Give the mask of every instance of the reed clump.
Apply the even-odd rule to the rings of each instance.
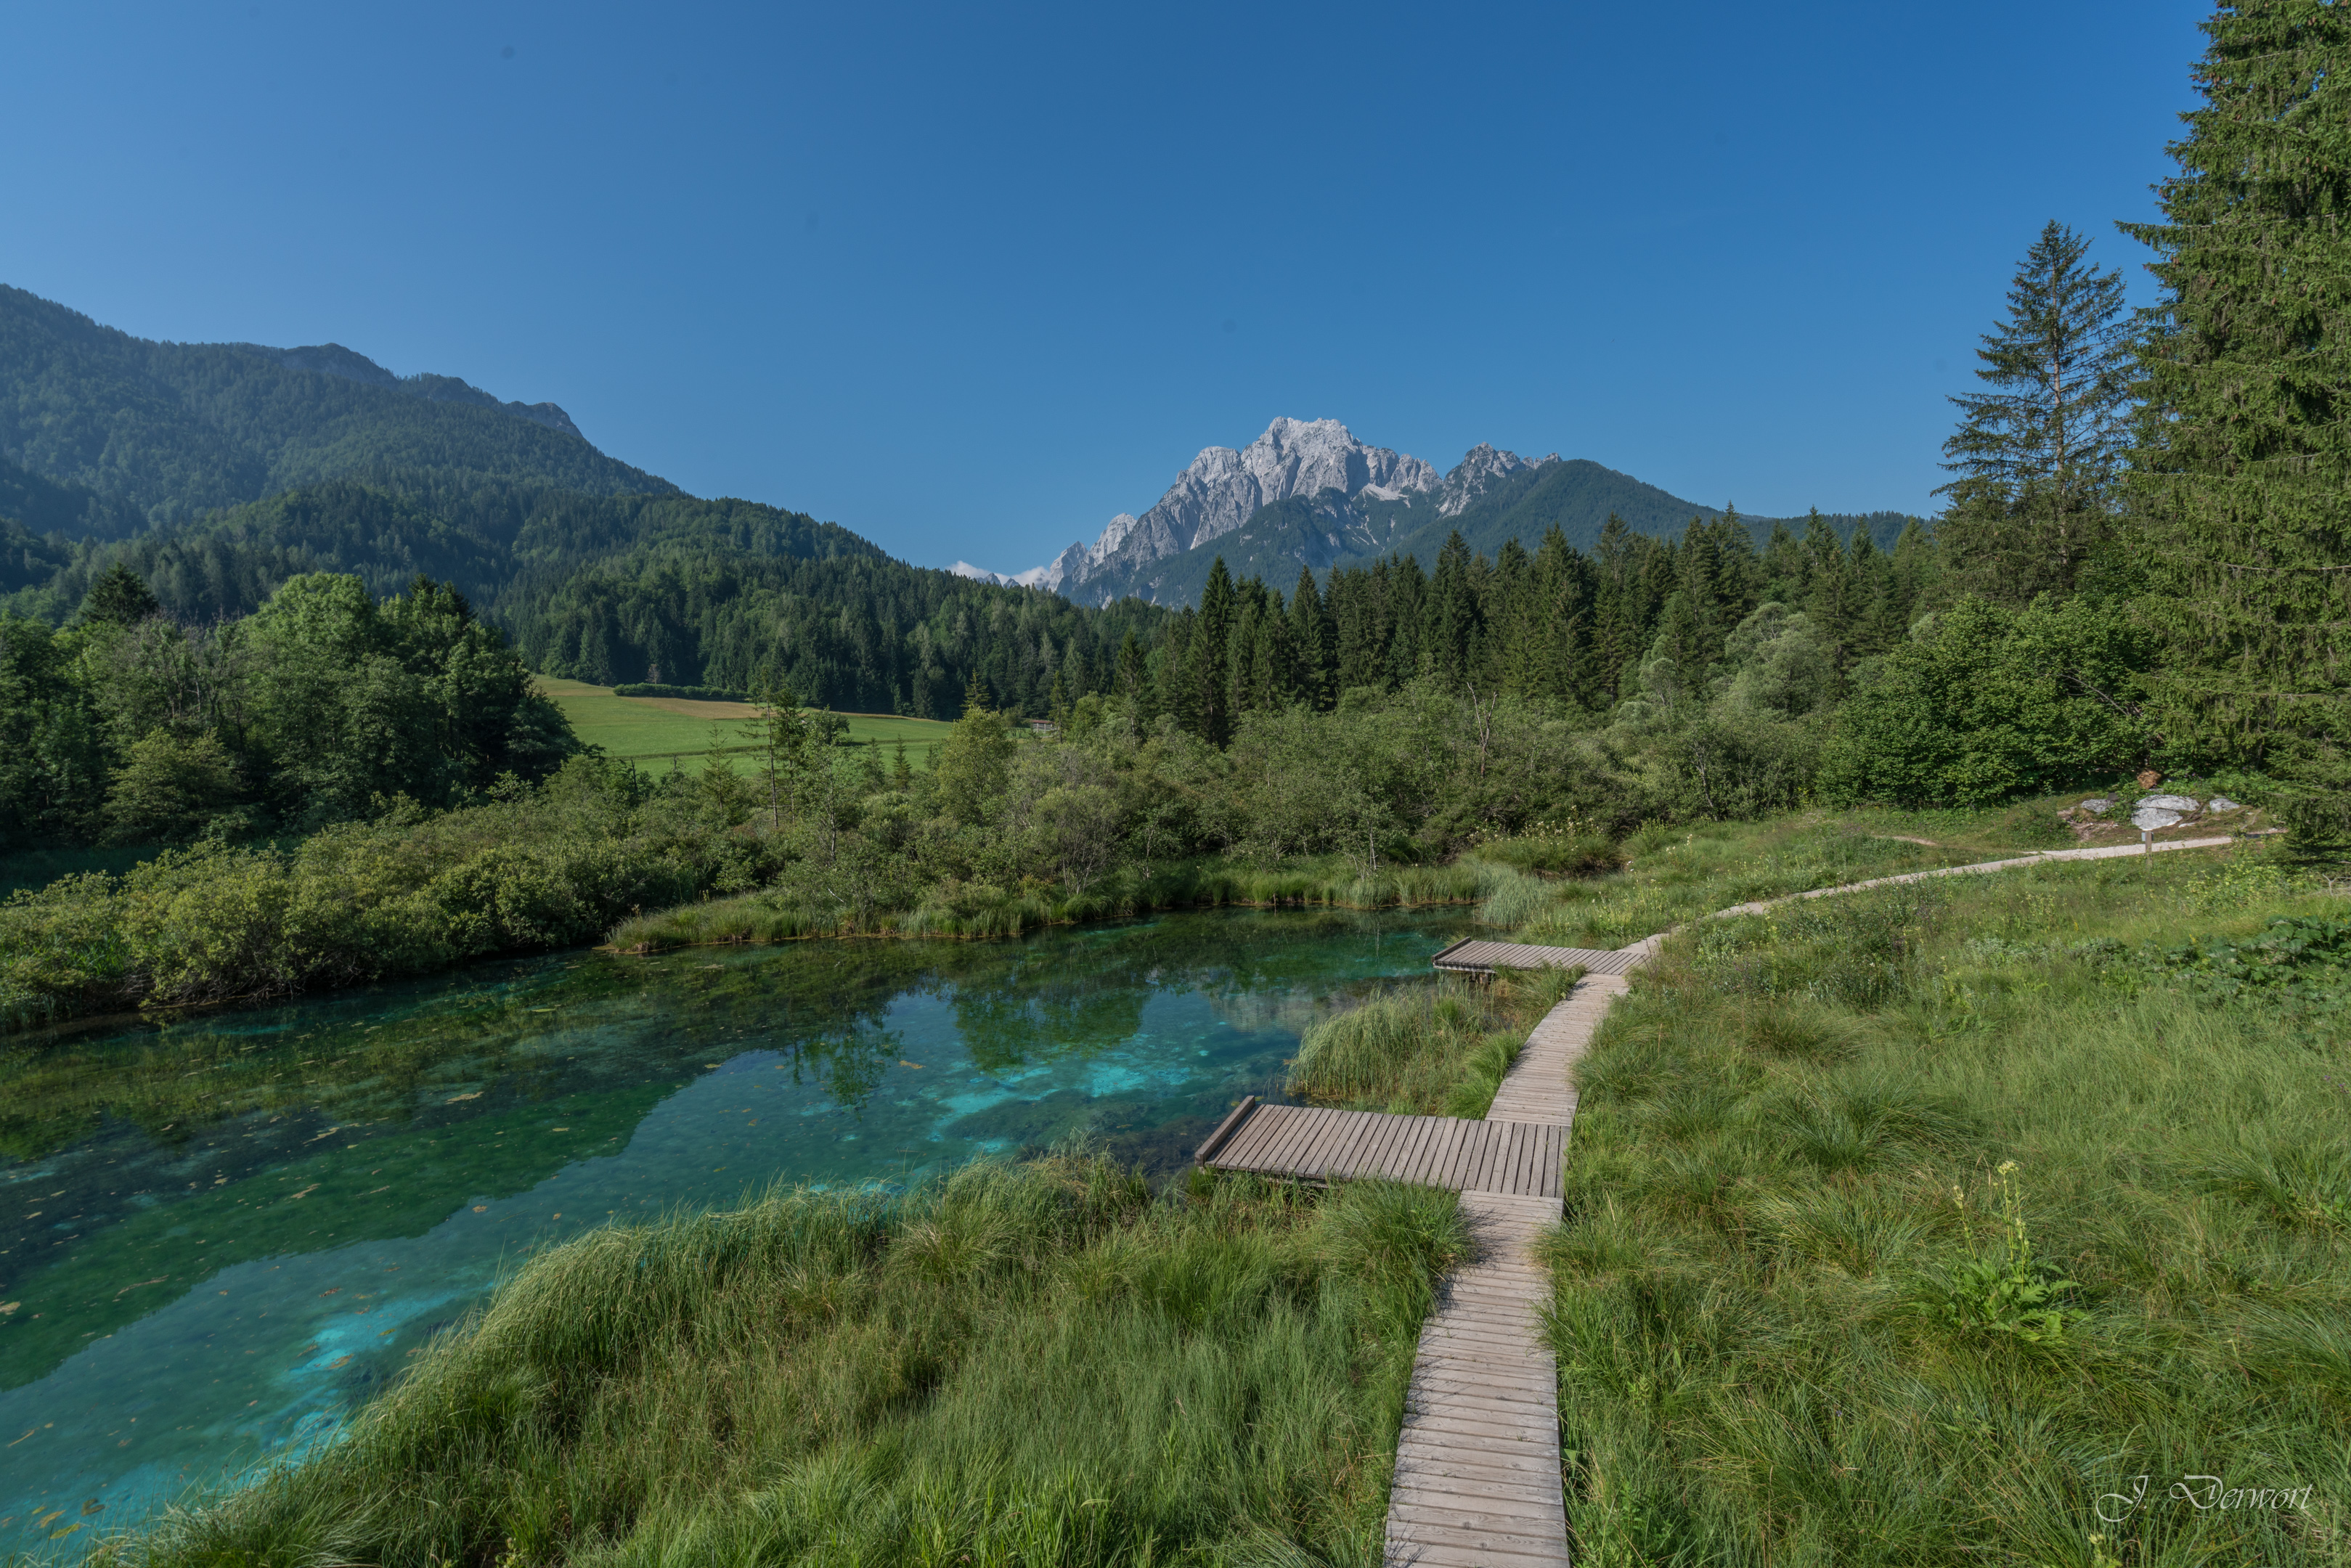
[[[1345,862],[1328,858],[1289,865],[1256,867],[1212,860],[1116,871],[1080,894],[1032,878],[1012,886],[950,879],[929,887],[908,907],[858,902],[853,886],[825,895],[778,889],[674,907],[625,919],[610,930],[608,943],[623,953],[644,954],[693,946],[763,943],[842,936],[1010,938],[1049,926],[1138,916],[1169,909],[1224,907],[1318,907],[1367,910],[1477,903],[1493,881],[1496,869],[1471,863],[1393,867],[1367,875]]]
[[[465,1327],[444,1337],[331,1448],[99,1552],[101,1561],[148,1567],[260,1562],[468,1563],[1104,1563],[1376,1560],[1392,1451],[1419,1324],[1466,1239],[1451,1194],[1363,1182],[1323,1195],[1224,1176],[1165,1200],[1103,1160],[1070,1155],[1019,1166],[976,1165],[914,1193],[778,1191],[736,1210],[598,1231],[529,1260]]]
[[[1573,968],[1522,972],[1483,982],[1453,976],[1389,988],[1307,1029],[1286,1086],[1300,1098],[1350,1109],[1482,1119],[1534,1023],[1571,989],[1583,971]]]

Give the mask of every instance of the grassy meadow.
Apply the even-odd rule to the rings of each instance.
[[[1583,1563],[1834,1562],[2117,1565],[2351,1562],[2351,1058],[2341,1024],[2351,910],[2311,879],[2243,846],[1938,880],[1702,924],[1677,937],[1608,1018],[1581,1067],[1566,1221],[1551,1248],[1571,1520]],[[1529,915],[1547,939],[1662,924],[1656,915],[1785,890],[1771,866],[1829,852],[1817,838],[1770,828],[1687,837],[1614,887],[1584,888]]]
[[[696,776],[709,765],[713,727],[721,727],[720,747],[747,745],[737,729],[755,714],[750,704],[615,695],[611,688],[541,675],[535,678],[536,688],[554,701],[582,742],[601,747],[612,757],[649,758],[644,766],[665,773],[673,758],[682,770]],[[847,744],[874,744],[887,750],[904,740],[912,766],[926,767],[928,747],[942,742],[954,727],[949,723],[890,715],[845,714]],[[736,758],[737,768],[748,766],[742,758]]]
[[[600,1231],[525,1262],[479,1316],[439,1340],[410,1375],[360,1415],[347,1439],[208,1507],[102,1545],[95,1561],[145,1565],[526,1563],[1136,1564],[1377,1563],[1391,1455],[1420,1322],[1464,1239],[1451,1194],[1366,1183],[1328,1195],[1228,1179],[1158,1198],[1137,1178],[1081,1155],[977,1166],[913,1193],[784,1191],[736,1210]]]

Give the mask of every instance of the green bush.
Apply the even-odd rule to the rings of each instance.
[[[1819,789],[1835,803],[1885,802],[1906,807],[1983,806],[2107,779],[2147,765],[2159,743],[2139,714],[2142,674],[2151,666],[2152,643],[2118,607],[2077,599],[2011,612],[1970,597],[1933,618],[1858,677],[1820,766]]]
[[[332,826],[289,848],[206,841],[162,853],[120,876],[89,873],[0,902],[0,1028],[19,1028],[92,1010],[256,998],[416,972],[497,953],[592,942],[634,908],[676,904],[733,874],[771,874],[771,845],[736,835],[710,804],[683,789],[655,793],[627,766],[577,758],[547,787],[502,802],[431,816],[399,809],[375,822]]]
[[[654,683],[634,683],[617,685],[611,688],[614,695],[626,697],[646,697],[744,703],[751,700],[748,693],[730,688],[698,685],[681,685]]]

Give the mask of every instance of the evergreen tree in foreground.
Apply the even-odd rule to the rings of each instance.
[[[2180,172],[2159,187],[2166,222],[2125,227],[2154,250],[2167,294],[2143,356],[2147,407],[2135,455],[2152,619],[2172,645],[2152,693],[2156,719],[2169,743],[2200,758],[2262,767],[2304,786],[2294,817],[2303,834],[2351,829],[2351,5],[2320,0],[2241,0],[2203,24],[2211,44],[2195,74],[2205,104],[2183,116],[2189,133],[2170,148]]]
[[[160,603],[143,580],[119,560],[109,568],[91,586],[82,603],[80,614],[84,622],[135,625],[161,612]]]
[[[2009,291],[2009,319],[1983,339],[1978,376],[1993,390],[1951,399],[1963,414],[1959,428],[1945,444],[1946,467],[1960,476],[1938,491],[1953,498],[1938,529],[1964,588],[2019,606],[2043,591],[2072,591],[2086,559],[2110,531],[2116,483],[2128,441],[2128,345],[2121,321],[2125,302],[2122,275],[2085,264],[2089,240],[2052,220],[2030,250]]]

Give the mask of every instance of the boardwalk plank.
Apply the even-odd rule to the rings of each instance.
[[[1311,1177],[1327,1179],[1358,1125],[1354,1118],[1360,1113],[1332,1110],[1319,1110],[1317,1126],[1305,1145],[1299,1167],[1302,1173]]]
[[[1284,1108],[1260,1105],[1251,1115],[1209,1159],[1209,1166],[1243,1169],[1249,1168],[1254,1150],[1270,1136],[1272,1129],[1279,1124],[1278,1112]]]

